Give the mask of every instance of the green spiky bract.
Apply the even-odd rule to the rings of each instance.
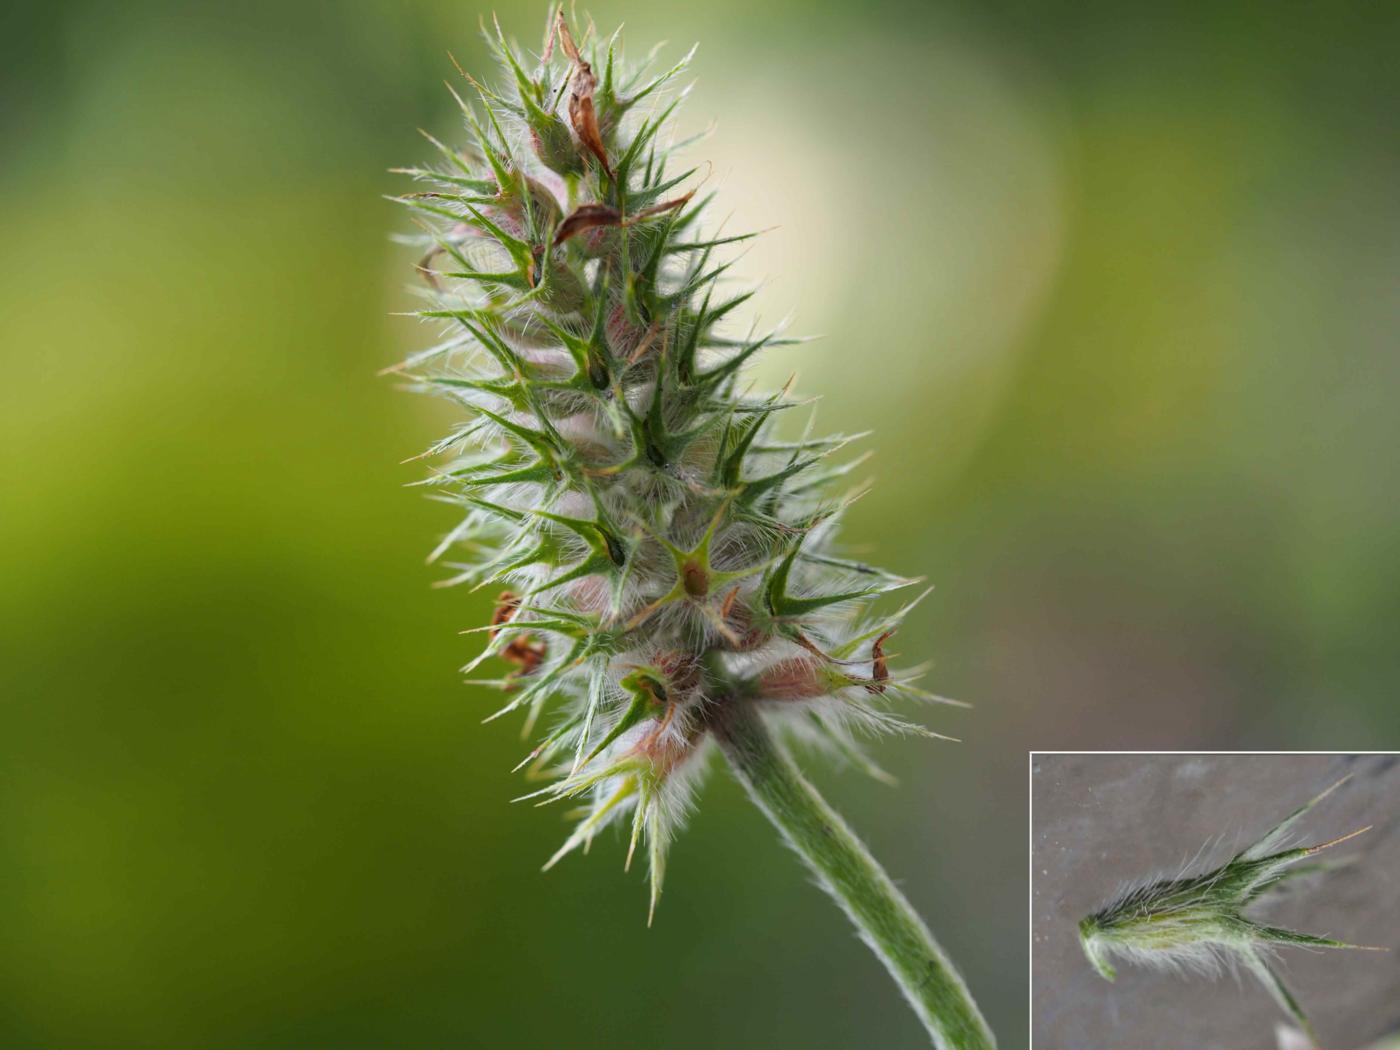
[[[628,826],[632,851],[645,842],[654,911],[665,871],[666,846],[716,738],[742,781],[844,906],[902,987],[940,1048],[987,1048],[994,1042],[959,977],[895,886],[799,775],[769,728],[817,742],[878,775],[852,739],[858,730],[925,731],[888,712],[891,698],[929,698],[888,666],[884,645],[912,604],[878,616],[871,601],[912,582],[841,555],[834,526],[853,496],[834,489],[853,464],[832,461],[848,437],[779,437],[776,422],[799,405],[785,390],[759,395],[745,388],[742,369],[760,351],[794,342],[773,331],[744,331],[735,319],[751,292],[728,288],[722,250],[746,237],[706,231],[696,169],[675,168],[669,121],[683,96],[675,84],[690,58],[654,74],[624,66],[618,41],[574,30],[552,11],[540,56],[524,56],[496,27],[485,34],[509,85],[498,91],[466,77],[477,100],[461,103],[470,143],[459,150],[428,137],[440,156],[432,167],[405,169],[422,187],[398,199],[416,212],[426,306],[416,315],[440,327],[438,340],[391,370],[461,409],[465,419],[428,451],[439,460],[424,485],[462,515],[431,557],[454,570],[450,582],[505,589],[470,673],[495,657],[509,670],[492,681],[508,698],[494,717],[517,711],[543,736],[521,765],[554,780],[529,798],[583,802],[580,820],[546,868],[615,822]],[[827,849],[811,830],[841,829]],[[718,726],[753,730],[723,737]]]
[[[1290,880],[1325,871],[1329,866],[1322,862],[1301,863],[1370,829],[1364,828],[1320,844],[1285,848],[1285,842],[1298,820],[1345,782],[1346,777],[1303,805],[1223,865],[1202,873],[1148,883],[1121,894],[1112,904],[1080,921],[1079,936],[1084,952],[1098,973],[1110,982],[1117,978],[1111,959],[1114,955],[1143,966],[1217,973],[1223,964],[1238,963],[1254,974],[1282,1008],[1315,1041],[1315,1031],[1292,992],[1284,985],[1270,959],[1276,949],[1289,946],[1335,949],[1364,949],[1358,945],[1283,929],[1245,916],[1244,909],[1259,903]]]

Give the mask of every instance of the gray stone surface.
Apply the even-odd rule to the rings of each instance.
[[[1255,912],[1291,929],[1392,948],[1389,953],[1286,950],[1283,973],[1319,1031],[1325,1050],[1354,1050],[1400,1027],[1400,756],[1230,755],[1100,755],[1035,755],[1032,760],[1032,1001],[1034,1050],[1273,1050],[1282,1013],[1251,976],[1183,977],[1122,965],[1113,985],[1095,975],[1077,945],[1076,922],[1111,899],[1122,883],[1175,872],[1205,844],[1215,839],[1202,861],[1218,864],[1345,773],[1354,778],[1305,817],[1296,832],[1303,842],[1321,841],[1372,823],[1374,830],[1336,850],[1355,862]]]

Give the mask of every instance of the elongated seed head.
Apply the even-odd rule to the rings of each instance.
[[[540,739],[520,765],[551,781],[527,798],[583,801],[584,814],[550,865],[614,823],[626,826],[631,853],[644,842],[656,904],[670,835],[689,804],[719,710],[740,703],[878,773],[855,747],[854,734],[866,730],[924,731],[888,711],[894,698],[924,698],[909,673],[892,672],[885,642],[914,603],[878,616],[871,601],[912,582],[843,555],[836,532],[843,510],[859,493],[839,489],[851,465],[837,459],[850,437],[779,434],[778,423],[803,407],[788,390],[755,394],[741,377],[754,355],[798,342],[738,320],[751,292],[729,286],[729,246],[746,238],[708,227],[701,164],[685,166],[670,128],[691,56],[655,70],[625,62],[618,33],[606,38],[551,9],[538,56],[522,51],[494,24],[485,34],[503,74],[497,87],[466,76],[457,89],[468,141],[448,146],[429,136],[437,162],[407,171],[418,186],[398,199],[413,211],[424,307],[415,314],[437,330],[433,343],[391,369],[414,389],[449,401],[461,418],[427,453],[435,463],[423,486],[460,516],[431,554],[453,583],[500,591],[495,613],[479,630],[486,644],[465,670],[506,694],[497,716],[515,712]]]

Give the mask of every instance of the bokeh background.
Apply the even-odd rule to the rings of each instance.
[[[883,975],[720,770],[677,848],[656,928],[646,930],[643,881],[611,842],[543,877],[537,870],[565,830],[558,813],[509,806],[521,742],[455,674],[485,607],[470,595],[430,590],[423,556],[450,520],[408,489],[419,467],[401,464],[443,426],[431,405],[374,376],[424,335],[402,318],[410,259],[386,237],[406,220],[378,195],[401,188],[385,168],[427,158],[415,127],[454,133],[447,50],[480,70],[476,6],[461,1],[18,2],[0,10],[0,1043],[8,1047],[920,1047],[923,1037]],[[735,226],[777,226],[741,263],[764,286],[759,309],[827,339],[765,363],[767,381],[797,371],[832,429],[875,428],[875,493],[852,512],[849,537],[939,587],[899,638],[909,658],[934,657],[933,686],[978,707],[927,716],[965,744],[882,744],[897,791],[832,770],[817,777],[932,921],[1011,1049],[1027,1032],[1026,749],[1033,747],[1368,747],[1400,744],[1399,300],[1400,138],[1395,132],[1397,5],[1009,1],[842,4],[600,0],[591,9],[603,26],[625,19],[633,50],[702,41],[688,122],[719,127],[701,148]],[[534,43],[545,5],[500,2],[506,28]]]

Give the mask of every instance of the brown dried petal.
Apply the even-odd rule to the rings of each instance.
[[[517,666],[513,676],[523,676],[531,674],[542,664],[547,654],[547,645],[542,641],[536,641],[530,636],[526,635],[512,641],[501,654],[503,658]]]
[[[575,67],[569,101],[569,117],[575,133],[588,151],[596,158],[610,178],[613,173],[606,154],[593,103],[597,80],[589,64],[580,53],[565,20],[561,9],[557,23],[561,46]]]
[[[581,62],[581,57],[566,20],[562,6],[557,11],[555,24],[561,46],[568,58],[577,64]]]
[[[581,205],[562,222],[558,228],[553,241],[554,246],[558,246],[571,237],[586,230],[602,227],[613,227],[622,225],[622,216],[618,210],[608,205],[593,203]]]
[[[588,93],[583,95],[577,88],[571,93],[569,107],[570,119],[576,133],[585,146],[598,160],[606,173],[611,177],[613,173],[604,148],[593,105],[591,92],[593,79],[590,74]]]
[[[523,633],[511,640],[501,652],[501,658],[514,665],[515,669],[509,677],[513,678],[531,674],[542,664],[548,653],[546,642],[536,639],[531,635]],[[491,619],[489,637],[494,639],[498,633],[496,629],[511,621],[518,612],[521,600],[519,596],[509,591],[504,591],[499,596]]]
[[[636,222],[684,206],[693,196],[695,191],[693,190],[682,196],[644,209],[634,214],[627,219],[628,223]]]
[[[495,629],[510,621],[518,610],[520,603],[520,598],[511,591],[503,591],[498,597],[496,606],[493,613],[490,625],[492,629],[488,636],[493,639],[497,633]]]
[[[588,203],[580,205],[558,227],[553,242],[556,247],[571,237],[588,230],[603,227],[617,227],[629,225],[680,207],[689,201],[693,194],[687,194],[681,197],[646,208],[626,218],[616,208],[600,203]]]
[[[865,686],[870,693],[884,694],[889,675],[887,660],[883,649],[884,643],[895,631],[891,630],[883,633],[872,643],[872,678],[870,683]]]

